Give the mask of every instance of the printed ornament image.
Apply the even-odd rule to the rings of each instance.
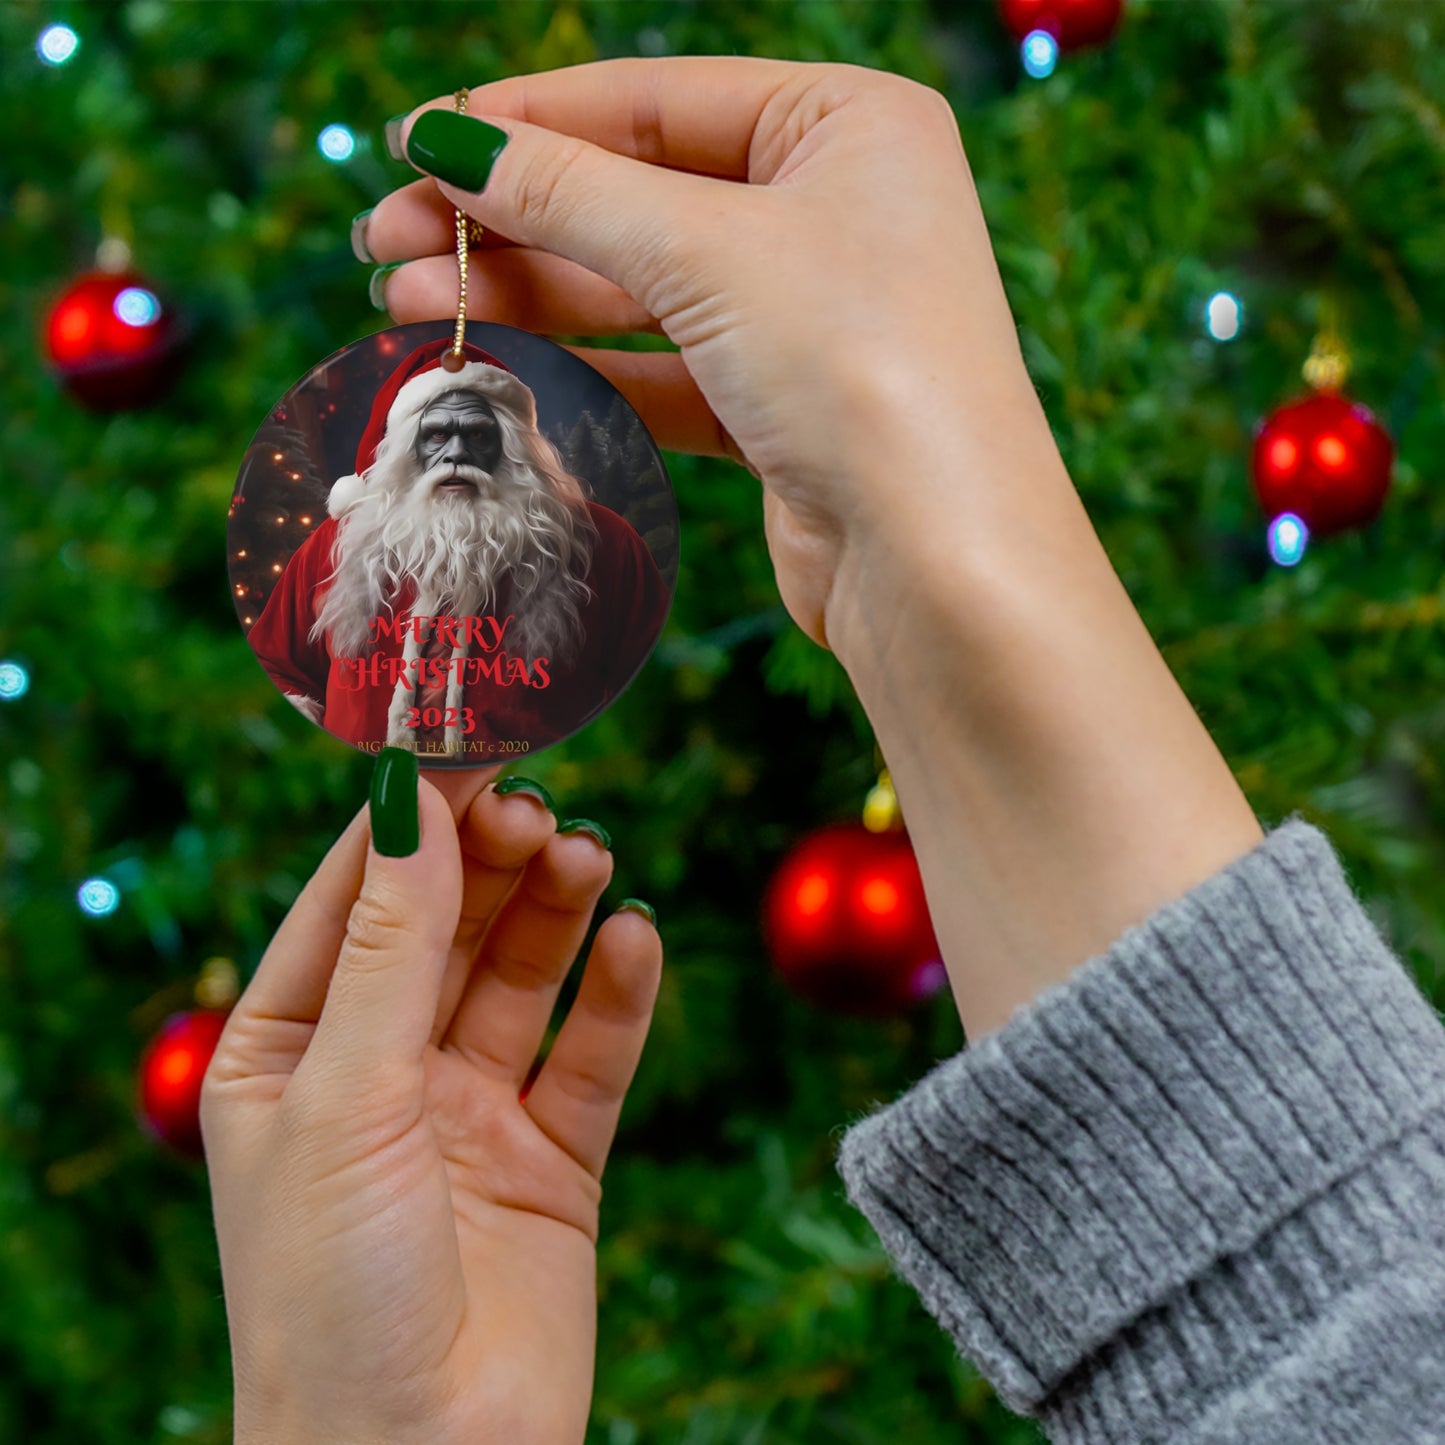
[[[1369,409],[1333,391],[1323,390],[1279,407],[1258,427],[1252,451],[1252,479],[1259,502],[1269,519],[1289,512],[1300,518],[1313,536],[1325,536],[1368,525],[1378,516],[1389,490],[1394,453],[1393,441]]]
[[[875,833],[862,823],[831,824],[807,836],[786,856],[771,880],[763,903],[763,930],[775,969],[794,992],[830,1011],[864,1017],[899,1014],[935,995],[947,981],[930,918],[918,866],[906,832],[899,828]]]
[[[610,383],[579,358],[549,340],[501,324],[470,322],[461,358],[453,352],[452,323],[428,322],[388,329],[346,347],[311,370],[280,401],[247,450],[233,495],[228,528],[229,578],[238,618],[260,664],[291,705],[336,737],[369,753],[390,745],[415,751],[423,767],[497,766],[572,735],[619,697],[650,655],[670,610],[679,557],[678,511],[661,457],[635,412]]]
[[[174,380],[186,337],[174,310],[164,304],[149,282],[131,271],[94,270],[79,277],[57,298],[46,319],[45,348],[50,366],[70,394],[88,408],[103,412],[139,408],[158,400]]]
[[[229,1016],[229,1009],[204,1008],[174,1014],[168,1018],[146,1049],[139,1064],[137,1114],[146,1131],[180,1153],[199,1159],[204,1153],[200,1122],[200,1098],[203,1081]]]

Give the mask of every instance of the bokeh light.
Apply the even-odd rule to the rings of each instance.
[[[351,158],[356,148],[356,142],[352,131],[344,125],[333,124],[327,126],[320,132],[317,143],[322,155],[332,162],[343,162]]]
[[[1299,448],[1291,437],[1282,436],[1274,439],[1269,445],[1267,451],[1267,463],[1273,471],[1281,475],[1289,473],[1295,466],[1299,458]]]
[[[114,912],[120,901],[120,893],[115,884],[104,878],[95,877],[85,881],[78,890],[77,897],[79,905],[83,912],[94,917],[105,917]]]
[[[158,298],[149,290],[139,287],[127,287],[118,294],[113,304],[114,315],[122,322],[132,327],[144,327],[156,321],[161,313],[161,306]]]
[[[1210,298],[1205,310],[1205,325],[1210,336],[1217,341],[1233,340],[1239,333],[1243,320],[1243,308],[1238,299],[1228,292],[1220,291]]]
[[[20,663],[10,660],[0,661],[0,701],[16,701],[28,691],[30,679],[27,669]]]
[[[1303,557],[1308,543],[1309,535],[1308,528],[1302,519],[1293,513],[1286,512],[1281,514],[1270,523],[1268,534],[1268,547],[1271,558],[1279,565],[1287,567],[1296,565]]]
[[[794,899],[797,911],[801,916],[811,917],[819,914],[828,903],[832,891],[830,881],[826,876],[818,873],[813,873],[806,876],[799,882]]]
[[[1054,36],[1047,31],[1040,29],[1032,32],[1022,41],[1021,54],[1023,67],[1029,76],[1039,79],[1046,78],[1055,71],[1059,54],[1059,46]]]
[[[898,889],[888,878],[874,877],[864,882],[859,889],[858,900],[865,912],[876,917],[886,917],[895,913],[900,908],[901,898]]]
[[[55,24],[46,28],[40,35],[36,44],[37,53],[43,62],[52,66],[61,66],[73,57],[79,46],[79,40],[75,31],[65,24]]]

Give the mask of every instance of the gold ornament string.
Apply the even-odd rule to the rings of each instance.
[[[458,372],[465,363],[464,343],[467,314],[469,246],[480,245],[484,232],[481,225],[459,209],[455,211],[456,244],[459,280],[459,297],[452,349],[443,355],[441,365],[449,372]],[[454,108],[459,113],[466,114],[469,98],[469,89],[461,88],[454,93]]]
[[[1302,369],[1303,378],[1313,390],[1336,392],[1343,388],[1350,372],[1350,357],[1342,332],[1340,309],[1337,299],[1329,292],[1321,296],[1318,328],[1309,356]]]

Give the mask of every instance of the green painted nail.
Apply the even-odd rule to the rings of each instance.
[[[655,926],[656,922],[655,910],[643,900],[634,898],[627,898],[620,903],[616,911],[635,911],[646,917],[650,923]]]
[[[392,159],[399,161],[405,160],[401,137],[402,127],[410,112],[391,117],[385,122],[384,135],[386,148]]]
[[[378,756],[372,779],[370,797],[370,814],[373,842],[378,853],[390,857],[409,856],[417,851],[419,843],[418,761],[414,753],[405,749],[386,747]]]
[[[605,849],[611,850],[611,839],[607,830],[593,820],[580,818],[568,820],[560,824],[557,831],[562,834],[583,832],[589,834]]]
[[[519,792],[536,798],[555,814],[556,809],[554,801],[547,789],[540,782],[520,776],[512,775],[494,784],[494,793],[504,796]]]
[[[368,264],[376,265],[376,258],[371,254],[366,241],[366,227],[373,208],[368,208],[357,214],[352,220],[350,230],[350,243],[354,254],[359,261]]]
[[[369,282],[368,294],[373,305],[376,309],[383,311],[387,310],[385,295],[386,280],[387,276],[405,262],[393,262],[378,267],[373,272]]]
[[[432,109],[422,113],[415,122],[406,141],[406,158],[418,168],[465,191],[480,192],[485,186],[494,164],[509,139],[505,132],[486,122],[451,111]]]

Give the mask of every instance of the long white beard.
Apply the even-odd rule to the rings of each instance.
[[[584,583],[597,533],[584,508],[557,496],[536,469],[504,457],[494,474],[445,462],[421,477],[383,444],[364,496],[339,522],[334,551],[335,572],[309,637],[327,637],[333,657],[360,656],[377,616],[392,615],[401,584],[409,577],[417,586],[414,614],[482,617],[493,611],[501,581],[510,575],[513,584],[506,608],[515,616],[506,633],[506,651],[529,661],[542,656],[562,666],[574,659],[584,640],[579,613],[592,589]],[[477,491],[437,491],[438,481],[454,474],[475,482]]]

